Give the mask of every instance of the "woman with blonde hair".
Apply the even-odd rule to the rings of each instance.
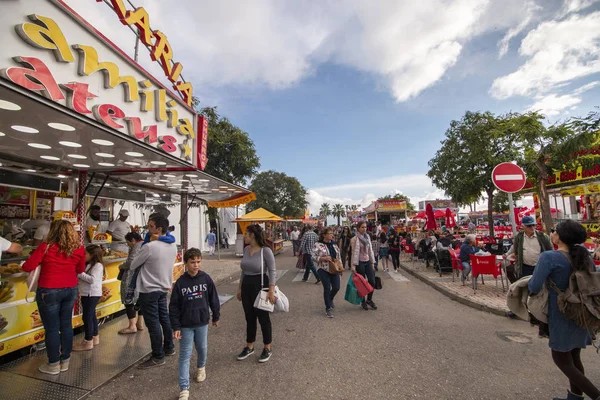
[[[40,272],[36,294],[36,300],[39,312],[45,331],[45,343],[47,351],[48,363],[40,366],[39,371],[43,373],[55,375],[68,370],[73,341],[72,313],[78,293],[78,274],[85,272],[85,249],[81,244],[79,236],[70,222],[64,221],[54,221],[51,225],[46,241],[40,245],[23,265],[22,269],[26,272],[31,272],[40,266]]]

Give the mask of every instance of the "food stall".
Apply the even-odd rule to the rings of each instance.
[[[284,240],[276,237],[275,232],[277,224],[284,220],[282,218],[268,211],[263,208],[259,208],[236,219],[233,221],[238,223],[239,229],[242,234],[245,233],[247,227],[251,224],[263,224],[266,236],[266,243],[272,250],[275,255],[281,251],[282,252]],[[243,255],[243,251],[244,245],[243,241],[236,241],[236,255]]]
[[[188,248],[188,215],[190,208],[211,202],[244,198],[251,193],[247,189],[222,181],[203,172],[206,162],[208,123],[192,109],[192,86],[181,78],[181,65],[166,57],[165,48],[155,49],[155,59],[166,75],[159,79],[149,73],[61,0],[15,1],[3,2],[0,25],[3,30],[3,44],[0,48],[0,224],[4,238],[24,244],[23,253],[15,255],[2,254],[0,270],[0,356],[43,340],[44,334],[36,303],[25,302],[26,276],[19,267],[34,249],[35,230],[52,219],[68,219],[78,228],[82,245],[87,232],[91,233],[91,242],[105,247],[105,274],[102,285],[103,295],[97,309],[98,318],[105,317],[123,309],[119,295],[118,266],[127,256],[126,249],[104,232],[109,221],[114,219],[123,205],[144,207],[165,205],[179,209],[178,219],[170,218],[171,224],[178,226],[181,250]],[[99,229],[89,231],[85,221],[92,205],[100,205]],[[74,327],[81,325],[81,307],[76,305],[73,316]],[[174,280],[184,271],[181,262],[174,260]],[[148,213],[140,217],[138,229],[145,224]],[[131,22],[139,30],[143,42],[143,28]]]
[[[555,171],[549,175],[547,183],[552,217],[555,223],[565,219],[571,219],[579,221],[587,230],[589,239],[600,237],[600,164],[596,163],[592,165],[580,165],[574,168]],[[535,215],[538,222],[538,228],[541,229],[541,211],[539,199],[536,193],[537,185],[532,181],[528,180],[522,192],[525,195],[533,195]],[[588,154],[598,154],[599,148],[597,142],[591,149],[582,151],[573,155],[576,158],[584,157]]]
[[[377,200],[364,209],[364,214],[368,220],[370,215],[374,221],[380,221],[383,226],[389,225],[396,227],[407,220],[407,202],[404,200]]]

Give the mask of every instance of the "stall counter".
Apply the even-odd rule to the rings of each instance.
[[[44,331],[36,302],[28,303],[25,299],[27,292],[27,273],[0,274],[0,356],[34,344],[44,339]],[[120,296],[120,282],[117,278],[120,264],[127,259],[121,258],[104,261],[105,271],[102,284],[103,294],[96,309],[96,314],[99,319],[113,314],[124,309]],[[73,327],[82,326],[81,303],[78,299],[75,305],[72,319]],[[173,283],[184,273],[184,264],[180,262],[175,262],[173,272]],[[33,300],[33,294],[29,294],[29,301]]]

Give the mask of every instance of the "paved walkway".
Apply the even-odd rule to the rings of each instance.
[[[401,267],[408,273],[418,278],[452,299],[469,306],[499,315],[505,315],[508,311],[506,304],[506,294],[502,289],[502,285],[499,279],[497,288],[495,281],[492,276],[484,276],[485,285],[481,285],[481,278],[479,278],[476,294],[473,291],[470,280],[463,286],[459,277],[455,277],[455,281],[452,280],[452,274],[448,273],[444,273],[442,277],[432,267],[426,268],[423,262],[416,260],[414,262],[401,260]]]

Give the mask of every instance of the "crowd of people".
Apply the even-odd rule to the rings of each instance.
[[[175,340],[179,341],[179,372],[180,400],[188,400],[190,387],[190,362],[194,346],[198,354],[195,380],[200,383],[206,379],[207,337],[209,324],[219,327],[220,305],[216,287],[210,276],[201,270],[202,252],[194,247],[184,253],[185,273],[172,285],[173,264],[177,251],[174,237],[170,234],[168,218],[155,212],[148,219],[148,232],[145,238],[134,232],[127,233],[124,238],[130,250],[128,259],[120,266],[121,294],[128,318],[128,326],[120,330],[119,334],[134,334],[147,328],[153,353],[149,359],[140,364],[140,369],[165,365],[165,357],[175,355]],[[100,344],[95,308],[102,294],[101,285],[104,273],[102,248],[94,245],[81,246],[78,233],[68,221],[55,221],[51,225],[46,239],[23,265],[23,271],[30,272],[40,266],[36,300],[44,328],[48,362],[39,367],[40,372],[55,375],[68,370],[71,351],[90,351]],[[567,399],[583,399],[584,393],[594,399],[600,398],[600,391],[586,378],[580,355],[581,349],[592,343],[592,334],[565,316],[559,307],[559,294],[569,288],[570,277],[573,271],[596,271],[588,250],[582,244],[587,238],[587,232],[581,224],[571,220],[560,222],[549,236],[537,230],[533,217],[523,217],[522,227],[504,256],[513,260],[509,275],[511,281],[530,276],[528,287],[531,294],[541,292],[546,284],[554,289],[548,289],[548,324],[543,323],[530,316],[530,322],[539,326],[539,336],[548,338],[554,362],[569,380],[571,386]],[[363,277],[372,287],[376,287],[375,270],[390,272],[390,263],[396,274],[400,267],[400,254],[406,246],[423,247],[426,260],[428,252],[460,248],[463,283],[471,273],[470,256],[479,252],[475,235],[467,234],[459,239],[445,228],[435,231],[423,232],[414,238],[405,230],[360,222],[354,226],[315,228],[308,225],[292,228],[288,236],[292,242],[293,255],[298,257],[297,266],[305,270],[303,281],[307,281],[311,271],[322,288],[326,318],[334,318],[335,298],[341,287],[340,275],[346,268]],[[273,329],[269,312],[255,307],[256,297],[264,290],[268,302],[275,304],[276,263],[274,254],[266,244],[264,230],[258,225],[250,225],[244,235],[245,249],[240,263],[241,273],[236,297],[241,302],[246,321],[245,345],[236,358],[241,361],[254,354],[258,324],[262,330],[263,348],[257,362],[268,362],[272,355]],[[82,303],[84,333],[82,341],[73,344],[72,310],[79,295]],[[377,310],[372,291],[359,300],[363,310]],[[3,240],[0,244],[9,251],[17,250],[10,242]],[[166,296],[170,290],[172,294],[169,305]]]

